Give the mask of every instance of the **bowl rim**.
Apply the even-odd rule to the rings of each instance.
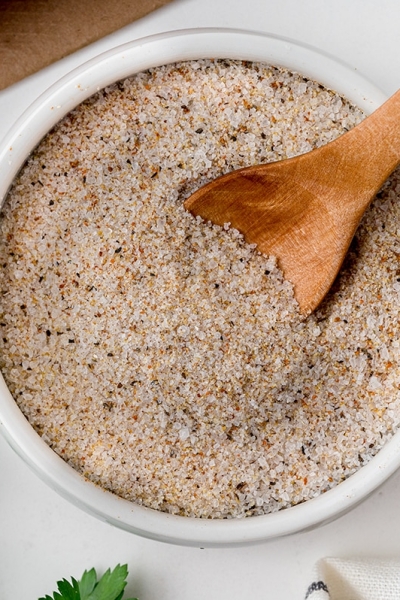
[[[33,149],[61,118],[91,95],[117,81],[149,68],[180,61],[210,58],[227,58],[262,62],[289,68],[317,81],[345,96],[369,114],[388,98],[385,94],[355,69],[343,62],[313,47],[288,38],[266,33],[236,29],[210,28],[196,28],[165,32],[134,40],[100,54],[76,68],[49,87],[18,119],[0,143],[0,198],[3,202],[15,177]],[[59,457],[36,433],[21,412],[0,374],[0,431],[12,447],[40,478],[64,497],[80,508],[102,520],[138,535],[160,541],[183,545],[202,547],[238,546],[255,543],[309,529],[330,521],[346,512],[364,499],[392,475],[400,465],[400,432],[394,435],[368,464],[362,467],[347,479],[330,490],[301,504],[273,513],[248,518],[213,520],[177,516],[147,508],[122,499],[87,480]]]

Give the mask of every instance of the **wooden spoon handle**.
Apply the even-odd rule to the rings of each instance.
[[[343,181],[347,186],[350,184],[354,191],[353,202],[359,216],[363,214],[370,201],[389,176],[400,163],[400,89],[371,115],[355,128],[328,145],[330,157],[327,161],[332,161],[333,156],[332,151],[336,148],[341,172],[336,174],[338,182]],[[346,202],[348,208],[348,199],[347,195]],[[324,148],[320,148],[323,154]]]

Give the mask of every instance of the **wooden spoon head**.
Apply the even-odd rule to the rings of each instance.
[[[205,220],[221,226],[228,223],[243,234],[247,242],[257,244],[258,250],[264,254],[275,256],[285,278],[293,284],[295,297],[303,314],[308,315],[317,307],[331,286],[340,268],[358,222],[345,231],[338,227],[336,216],[329,205],[320,200],[313,187],[301,186],[298,175],[303,174],[302,156],[297,158],[238,170],[216,179],[193,194],[183,205],[195,216],[199,215]]]

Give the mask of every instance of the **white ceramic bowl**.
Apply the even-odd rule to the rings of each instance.
[[[109,84],[148,68],[181,60],[205,58],[226,58],[261,61],[295,70],[326,85],[344,95],[367,113],[371,112],[386,99],[384,94],[352,68],[308,46],[274,36],[235,30],[198,29],[184,30],[151,36],[116,48],[89,61],[65,76],[34,102],[9,132],[0,147],[0,198],[4,199],[15,176],[32,150],[42,138],[63,116],[89,96]],[[207,520],[174,516],[142,507],[121,499],[87,481],[70,467],[45,444],[20,412],[2,378],[0,382],[0,430],[15,450],[41,478],[62,495],[86,511],[105,521],[136,534],[166,542],[197,546],[228,546],[253,543],[311,528],[333,519],[346,512],[369,495],[400,466],[400,433],[396,434],[372,460],[340,485],[316,498],[300,505],[271,514],[243,519],[221,520]]]

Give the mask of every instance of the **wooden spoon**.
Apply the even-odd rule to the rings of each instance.
[[[294,284],[294,293],[302,313],[307,316],[317,307],[330,288],[340,268],[363,213],[384,182],[400,162],[400,89],[370,116],[350,131],[322,147],[294,158],[237,170],[218,178],[201,188],[185,201],[184,207],[195,215],[219,225],[229,224],[241,232],[249,243],[256,243],[260,252],[276,257],[286,279]]]

